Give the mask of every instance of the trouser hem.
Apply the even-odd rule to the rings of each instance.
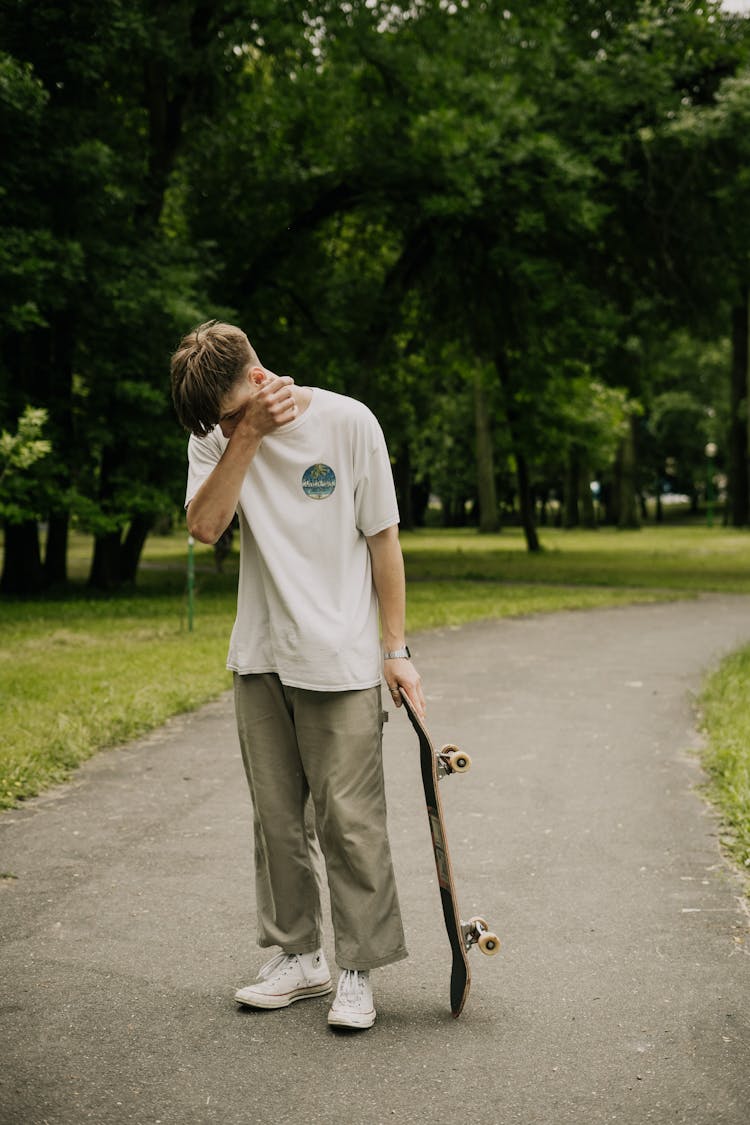
[[[341,970],[368,970],[383,967],[390,964],[395,963],[408,957],[408,951],[404,945],[400,949],[395,952],[377,959],[365,960],[357,958],[353,960],[336,955],[336,963]]]
[[[297,943],[292,947],[281,945],[277,942],[259,942],[260,948],[268,948],[279,947],[284,954],[289,955],[304,955],[314,953],[322,949],[322,941],[318,940],[311,944],[307,943],[301,946]]]

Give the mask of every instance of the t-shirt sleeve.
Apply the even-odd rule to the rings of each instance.
[[[185,503],[186,508],[204,482],[213,470],[223,454],[222,442],[216,437],[216,431],[212,431],[206,437],[200,438],[192,434],[188,443],[188,473]]]
[[[368,410],[358,434],[358,449],[355,458],[355,507],[356,525],[363,535],[371,536],[399,522],[399,513],[390,460],[383,431],[374,416]]]

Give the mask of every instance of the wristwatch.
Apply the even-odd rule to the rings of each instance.
[[[391,651],[387,651],[383,653],[383,659],[386,660],[401,658],[410,659],[411,655],[408,646],[403,647],[403,648]]]

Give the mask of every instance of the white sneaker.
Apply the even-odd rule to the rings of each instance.
[[[344,970],[341,974],[338,985],[337,994],[328,1015],[328,1023],[332,1026],[366,1029],[374,1024],[376,1016],[368,971]]]
[[[264,1009],[274,1009],[287,1006],[299,999],[313,997],[331,992],[332,986],[329,970],[322,950],[310,954],[288,955],[282,952],[274,957],[260,969],[257,982],[235,992],[235,999],[238,1003]]]

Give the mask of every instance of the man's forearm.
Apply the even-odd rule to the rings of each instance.
[[[292,379],[287,376],[279,377],[259,367],[253,369],[247,377],[248,394],[230,414],[224,416],[219,423],[228,443],[223,455],[188,507],[187,520],[189,532],[201,542],[215,543],[230,524],[238,505],[240,493],[247,471],[265,436],[293,419],[298,414]]]
[[[386,652],[397,651],[405,646],[405,572],[397,525],[367,539],[372,562],[373,583],[379,600],[382,638]],[[410,659],[398,658],[384,659],[383,674],[392,699],[396,706],[401,706],[401,690],[405,691],[419,716],[425,718],[425,700],[419,674]]]
[[[263,439],[258,435],[254,441],[245,436],[233,435],[217,465],[192,499],[187,510],[187,524],[190,534],[200,542],[211,544],[216,542],[232,521],[238,505],[241,488],[248,468]]]
[[[394,526],[368,539],[372,565],[373,583],[379,600],[381,626],[383,645],[386,650],[395,650],[403,647],[405,642],[405,575],[403,557],[398,537],[398,529]]]

